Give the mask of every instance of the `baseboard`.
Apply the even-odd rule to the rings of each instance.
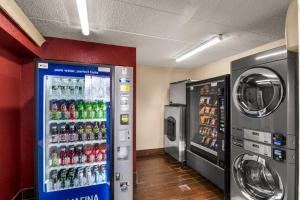
[[[164,150],[164,148],[157,148],[155,149],[151,149],[141,150],[137,150],[136,154],[137,158],[141,157],[145,157],[152,156],[161,155],[165,153]]]
[[[20,189],[12,199],[13,200],[32,200],[36,199],[34,197],[34,188],[22,188],[24,189]]]

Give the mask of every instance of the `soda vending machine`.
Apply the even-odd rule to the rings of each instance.
[[[133,93],[133,71],[131,67],[89,65],[85,64],[59,62],[46,60],[36,61],[36,191],[37,199],[46,200],[75,200],[79,199],[100,200],[114,199],[119,200],[133,200],[133,181],[132,151]]]

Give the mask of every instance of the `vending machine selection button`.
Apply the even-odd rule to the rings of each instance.
[[[120,92],[130,92],[130,85],[128,84],[124,84],[120,85]]]
[[[120,117],[120,121],[121,125],[128,125],[129,123],[129,114],[121,114]]]

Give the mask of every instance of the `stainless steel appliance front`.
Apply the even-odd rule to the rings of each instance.
[[[185,138],[186,138],[185,131],[185,107],[183,106],[165,106],[164,123],[164,146],[165,152],[172,156],[173,157],[180,162],[184,162],[186,160],[185,155],[185,145],[186,147]]]

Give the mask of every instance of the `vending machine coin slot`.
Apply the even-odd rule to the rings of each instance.
[[[120,186],[122,192],[127,192],[128,190],[128,183],[126,182],[122,182],[121,181]]]

